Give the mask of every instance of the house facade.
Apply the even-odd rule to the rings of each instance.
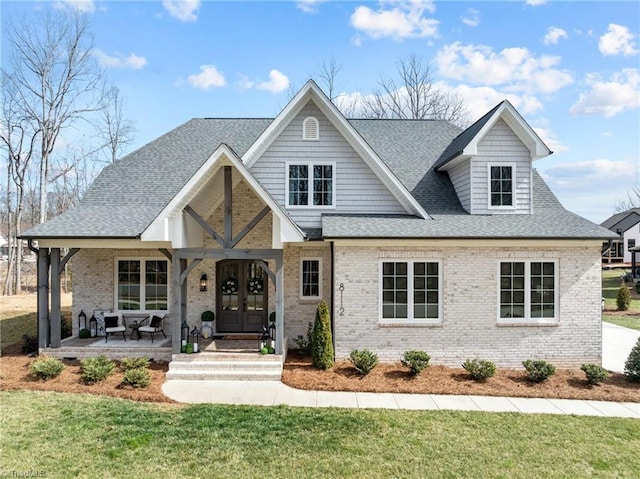
[[[630,250],[640,245],[640,208],[631,208],[631,209],[615,214],[603,222],[601,226],[608,229],[616,235],[616,239],[603,244],[603,262],[610,263],[620,262],[631,263],[633,258]]]
[[[565,210],[532,166],[534,161],[552,153],[508,101],[501,103],[464,131],[445,121],[393,120],[347,120],[311,80],[305,85],[275,119],[193,119],[104,169],[77,207],[27,232],[24,237],[39,243],[39,321],[41,349],[61,346],[54,327],[59,320],[59,286],[55,272],[72,260],[74,277],[73,312],[118,311],[127,314],[166,312],[174,352],[180,352],[180,325],[199,326],[202,311],[214,310],[216,334],[255,334],[265,326],[271,313],[276,313],[276,350],[281,353],[297,335],[304,334],[322,298],[330,305],[336,358],[346,358],[353,349],[369,348],[386,361],[397,361],[406,349],[427,350],[436,364],[458,365],[469,357],[490,358],[501,366],[519,366],[523,359],[537,358],[568,366],[601,361],[601,246],[611,232]],[[51,303],[43,292],[51,289]]]

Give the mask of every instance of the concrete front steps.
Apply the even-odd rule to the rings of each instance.
[[[255,352],[211,352],[205,351],[197,354],[173,354],[166,377],[167,380],[250,380],[279,381],[281,377],[285,355],[275,355],[271,354],[265,355]]]

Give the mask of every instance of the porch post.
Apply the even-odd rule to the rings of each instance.
[[[284,342],[284,320],[283,316],[284,294],[284,277],[283,258],[281,253],[276,259],[276,286],[275,284],[276,293],[276,354],[282,354],[285,347]]]
[[[181,298],[181,318],[186,320],[187,316],[187,290],[188,292],[187,283],[187,276],[181,283],[180,289],[181,295],[180,300]],[[187,259],[180,259],[180,272],[181,278],[187,267]]]
[[[51,281],[51,316],[50,326],[51,348],[59,348],[61,344],[61,289],[59,269],[60,259],[60,248],[51,248],[51,255],[50,273]]]
[[[48,248],[40,247],[38,251],[37,276],[37,306],[38,336],[39,348],[45,348],[49,346],[49,252]]]
[[[182,312],[181,304],[183,295],[182,294],[182,285],[180,279],[181,273],[180,269],[181,261],[177,251],[174,251],[172,262],[172,304],[171,313],[173,317],[172,326],[172,352],[175,354],[180,353],[181,349],[181,334]]]

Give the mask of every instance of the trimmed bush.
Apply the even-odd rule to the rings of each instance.
[[[83,328],[79,330],[79,335],[78,333],[79,338],[84,339],[90,338],[90,332],[88,329],[84,328]]]
[[[411,350],[404,353],[401,359],[401,364],[404,366],[409,368],[411,373],[415,376],[419,375],[421,372],[429,366],[430,357],[429,354],[424,351],[418,350]]]
[[[356,369],[360,374],[365,375],[369,374],[375,367],[378,363],[378,356],[374,353],[367,349],[361,350],[355,350],[350,353],[350,359]]]
[[[56,377],[64,370],[65,366],[59,359],[48,357],[40,357],[32,362],[30,365],[30,371],[32,375],[40,379],[46,380],[51,379]]]
[[[555,373],[555,367],[549,363],[545,361],[541,360],[527,360],[522,363],[528,374],[530,381],[535,382],[542,382],[546,380],[550,377]]]
[[[150,375],[147,369],[139,368],[134,368],[126,370],[122,383],[136,388],[145,388],[149,386],[151,381]]]
[[[146,357],[133,357],[129,358],[123,358],[120,362],[120,369],[125,372],[134,369],[147,369],[149,366],[149,359]]]
[[[497,369],[495,363],[487,360],[481,360],[477,358],[472,360],[468,358],[461,366],[468,372],[469,372],[474,380],[482,381],[494,376]]]
[[[85,383],[90,384],[101,381],[113,373],[116,367],[115,363],[103,355],[85,359],[80,362],[81,378]]]
[[[640,337],[632,349],[625,363],[624,372],[625,376],[631,380],[636,382],[640,382]]]
[[[314,367],[327,370],[332,367],[334,363],[334,355],[329,310],[326,303],[323,299],[319,304],[316,311],[316,316],[312,335],[311,350],[312,362]]]
[[[628,287],[625,285],[623,285],[619,288],[616,300],[617,308],[620,311],[626,311],[630,308],[631,296]]]
[[[313,332],[313,323],[309,321],[306,336],[300,335],[293,339],[293,341],[297,348],[300,353],[307,356],[311,354],[311,348]]]
[[[581,370],[585,373],[587,381],[590,385],[594,385],[604,381],[608,378],[609,374],[607,370],[598,365],[594,364],[581,364]]]

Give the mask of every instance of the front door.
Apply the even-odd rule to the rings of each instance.
[[[267,325],[267,305],[268,277],[258,263],[253,260],[225,260],[217,263],[217,272],[216,276],[217,286],[217,333],[256,333],[262,331],[262,327]]]

